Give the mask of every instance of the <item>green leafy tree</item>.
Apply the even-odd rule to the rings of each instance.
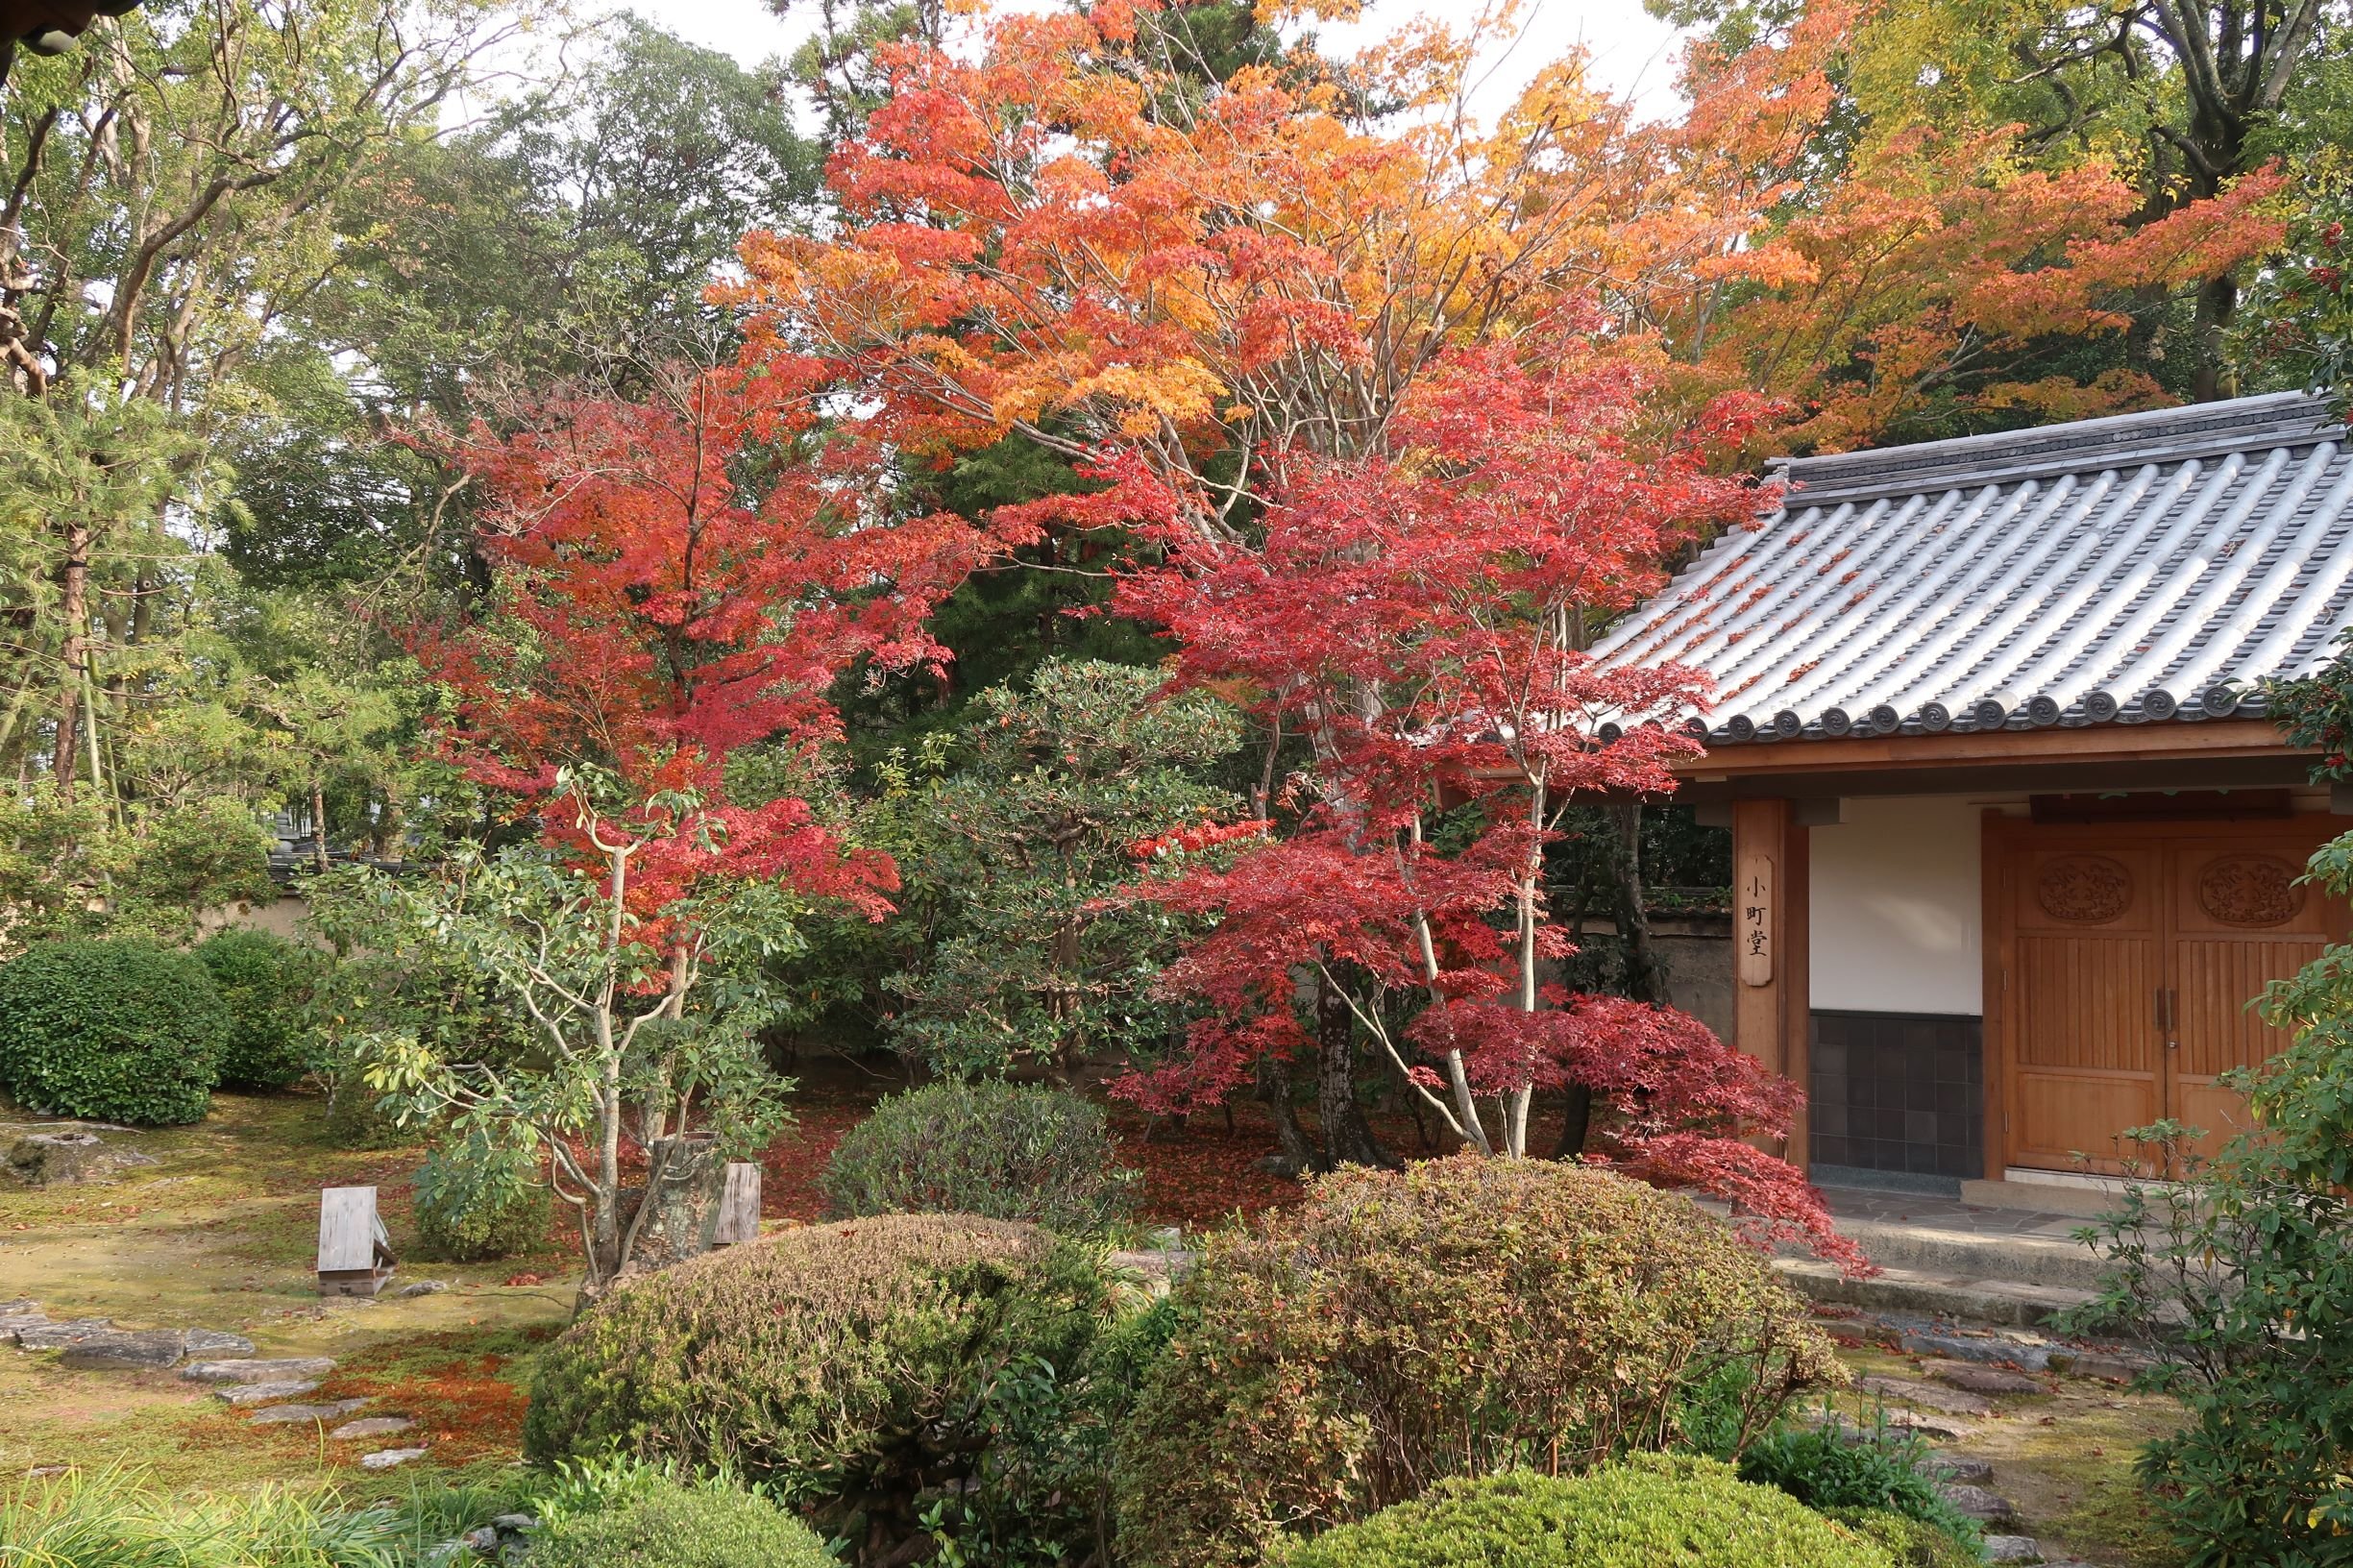
[[[1158,1043],[1175,1024],[1174,1015],[1152,992],[1162,961],[1174,955],[1178,920],[1159,908],[1117,898],[1154,842],[1230,818],[1238,799],[1207,776],[1240,742],[1239,715],[1199,693],[1156,701],[1162,677],[1153,671],[1091,661],[1042,665],[1026,690],[1010,686],[990,689],[974,705],[955,772],[923,787],[919,807],[932,835],[901,868],[909,883],[930,890],[943,906],[939,939],[921,966],[893,979],[906,1005],[896,1023],[901,1042],[947,1072],[981,1076],[1042,1061],[1069,1073],[1089,1052]]]

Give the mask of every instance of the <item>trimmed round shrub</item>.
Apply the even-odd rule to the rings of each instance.
[[[1285,1536],[1363,1519],[1450,1475],[1583,1470],[1615,1455],[1679,1443],[1687,1408],[1707,1407],[1712,1439],[1735,1455],[1802,1389],[1839,1375],[1829,1343],[1755,1252],[1688,1201],[1590,1166],[1463,1155],[1392,1173],[1353,1167],[1315,1181],[1304,1205],[1213,1238],[1201,1264],[1176,1291],[1177,1332],[1150,1374],[1117,1449],[1116,1506],[1122,1549],[1139,1568],[1191,1568],[1254,1562]]]
[[[475,1262],[530,1251],[548,1238],[551,1212],[550,1189],[540,1180],[535,1153],[472,1134],[453,1144],[430,1151],[414,1176],[413,1218],[427,1255],[453,1262]]]
[[[320,968],[318,955],[294,943],[258,930],[223,930],[197,945],[192,953],[209,974],[231,1016],[231,1030],[221,1063],[219,1083],[226,1087],[277,1090],[298,1082],[310,1070],[304,1013],[307,992]]]
[[[525,1431],[527,1452],[540,1460],[613,1453],[730,1472],[770,1487],[830,1536],[850,1540],[857,1561],[879,1562],[925,1532],[922,1514],[937,1509],[936,1529],[1006,1548],[1024,1540],[1073,1550],[1094,1535],[1103,1498],[1107,1419],[1089,1405],[1090,1355],[1106,1325],[1109,1293],[1093,1258],[1032,1226],[961,1215],[890,1215],[801,1228],[623,1282],[538,1357]],[[966,1561],[997,1561],[999,1556],[967,1549]]]
[[[1865,1508],[1818,1510],[1876,1543],[1899,1568],[1979,1568],[1985,1559],[1981,1549],[1931,1525],[1886,1509]]]
[[[821,1182],[831,1214],[840,1217],[887,1213],[968,1213],[1038,1224],[1063,1235],[1083,1236],[1106,1231],[1131,1213],[1137,1173],[1117,1165],[1103,1110],[1075,1093],[1042,1086],[947,1080],[888,1097],[839,1143]]]
[[[654,1471],[630,1479],[622,1495],[597,1510],[551,1518],[527,1554],[532,1568],[839,1568],[821,1539],[803,1524],[766,1498],[714,1481],[687,1483]]]
[[[18,1101],[44,1114],[148,1125],[175,1125],[203,1119],[231,1030],[230,1015],[203,966],[187,955],[136,939],[41,942],[0,968],[0,1087]]]
[[[1642,1455],[1579,1478],[1558,1478],[1526,1472],[1442,1482],[1425,1496],[1281,1551],[1268,1559],[1270,1568],[1892,1568],[1887,1552],[1856,1532],[1807,1509],[1777,1490],[1743,1483],[1721,1462],[1691,1456]]]

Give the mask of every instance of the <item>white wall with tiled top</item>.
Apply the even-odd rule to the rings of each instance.
[[[1838,824],[1810,829],[1810,1007],[1819,1010],[1970,1016],[1982,1015],[1981,804],[1964,797],[1847,798]]]

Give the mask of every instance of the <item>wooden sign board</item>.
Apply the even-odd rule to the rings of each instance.
[[[1741,859],[1733,891],[1734,923],[1738,976],[1743,985],[1760,988],[1772,984],[1774,970],[1773,931],[1774,862],[1766,855],[1752,854]]]
[[[377,1211],[377,1188],[373,1187],[330,1188],[322,1190],[317,1261],[318,1283],[321,1295],[376,1295],[396,1265],[387,1232]]]
[[[757,1239],[762,1197],[762,1167],[754,1163],[735,1162],[727,1164],[723,1190],[712,1240],[714,1247],[746,1243]]]

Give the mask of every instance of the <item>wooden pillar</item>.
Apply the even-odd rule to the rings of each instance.
[[[1736,1046],[1804,1089],[1808,1086],[1808,1047],[1810,1035],[1808,837],[1788,799],[1756,799],[1733,803],[1734,1021]],[[1808,1115],[1801,1107],[1781,1153],[1802,1168],[1809,1164]]]

